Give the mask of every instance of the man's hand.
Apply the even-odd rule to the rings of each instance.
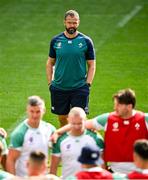
[[[58,134],[59,133],[55,131],[52,135],[51,134],[50,141],[53,141],[51,142],[56,143],[58,138],[61,136]]]
[[[2,128],[0,128],[0,135],[4,137],[5,139],[7,136],[7,132]]]

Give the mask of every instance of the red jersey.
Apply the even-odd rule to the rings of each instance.
[[[147,130],[145,118],[144,113],[140,112],[136,112],[131,118],[127,119],[123,119],[119,117],[114,112],[109,114],[107,124],[107,128],[105,134],[105,144],[104,159],[107,163],[107,161],[114,162],[132,162],[133,160],[133,145],[136,139],[148,139],[148,130]]]
[[[148,179],[148,170],[147,173],[146,173],[135,171],[132,172],[128,174],[128,179]]]
[[[82,171],[75,174],[77,175],[75,175],[77,179],[82,179],[80,180],[85,179],[90,179],[88,180],[95,179],[113,179],[113,177],[111,173],[106,170],[102,169],[98,167],[99,168],[95,167],[97,168],[91,168],[92,169],[90,172],[88,168],[88,171]],[[94,169],[94,171],[92,170]]]

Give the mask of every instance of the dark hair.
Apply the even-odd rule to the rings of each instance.
[[[34,162],[39,163],[43,162],[46,158],[45,154],[40,151],[34,151],[30,153],[30,160],[32,160]]]
[[[43,99],[42,99],[38,96],[30,96],[28,99],[28,105],[33,106],[43,106],[41,107],[45,108],[45,104]]]
[[[76,17],[79,19],[79,15],[77,11],[73,10],[68,10],[65,14],[64,18],[66,21],[67,16]]]
[[[134,108],[136,103],[136,99],[135,92],[131,89],[123,89],[125,90],[121,90],[117,92],[117,93],[113,95],[113,99],[115,99],[119,102],[118,103],[122,104],[126,104],[127,105],[132,104],[133,108]]]
[[[147,160],[148,160],[148,140],[144,139],[139,140],[135,141],[134,146],[134,152],[138,154],[142,159]]]

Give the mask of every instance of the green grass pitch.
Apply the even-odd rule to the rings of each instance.
[[[50,108],[49,95],[45,70],[45,65],[47,60],[49,48],[49,43],[52,37],[64,30],[63,23],[63,18],[65,11],[72,9],[76,9],[80,14],[81,21],[79,30],[92,38],[95,43],[97,68],[95,78],[91,89],[90,104],[90,113],[88,117],[91,118],[101,113],[112,111],[113,106],[111,97],[113,93],[120,89],[129,87],[135,89],[137,96],[137,108],[144,111],[148,111],[148,24],[148,4],[147,0],[83,0],[80,1],[76,0],[26,0],[1,0],[0,3],[0,126],[5,128],[10,133],[13,128],[25,117],[25,109],[27,97],[31,95],[39,95],[45,99],[47,110],[44,119],[58,127],[57,117],[50,112]],[[133,14],[137,6],[141,8],[137,13]],[[129,16],[129,21],[125,18]],[[120,22],[123,26],[119,27]],[[125,25],[123,22],[125,20]]]

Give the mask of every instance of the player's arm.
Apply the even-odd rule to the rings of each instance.
[[[15,173],[15,165],[16,161],[19,157],[21,153],[21,152],[15,149],[9,149],[9,151],[6,164],[6,168],[8,172],[15,175],[16,171]]]
[[[60,156],[52,155],[51,158],[50,173],[56,175],[57,173],[58,166],[60,162],[61,159]]]
[[[68,131],[70,130],[70,125],[68,124],[58,129],[52,134],[51,139],[52,142],[56,143],[58,138],[63,134]]]
[[[95,73],[96,69],[96,61],[94,60],[87,60],[88,71],[87,74],[87,78],[86,82],[91,84],[94,78]]]
[[[7,155],[5,155],[7,154],[3,155],[1,160],[1,164],[4,170],[6,170],[6,165]]]
[[[0,135],[5,138],[7,137],[7,132],[2,128],[0,128]]]
[[[8,149],[6,141],[3,135],[1,133],[0,136],[0,145],[2,150],[1,155],[1,164],[4,170],[6,170],[6,161],[8,153]]]
[[[91,129],[94,130],[92,129],[97,130],[104,130],[105,126],[106,126],[109,114],[110,113],[106,113],[101,115],[100,115],[90,120],[86,121],[85,126],[87,129]]]
[[[55,62],[55,58],[51,58],[49,55],[46,66],[46,72],[48,84],[50,84],[53,78],[54,72],[53,74],[53,69]]]

